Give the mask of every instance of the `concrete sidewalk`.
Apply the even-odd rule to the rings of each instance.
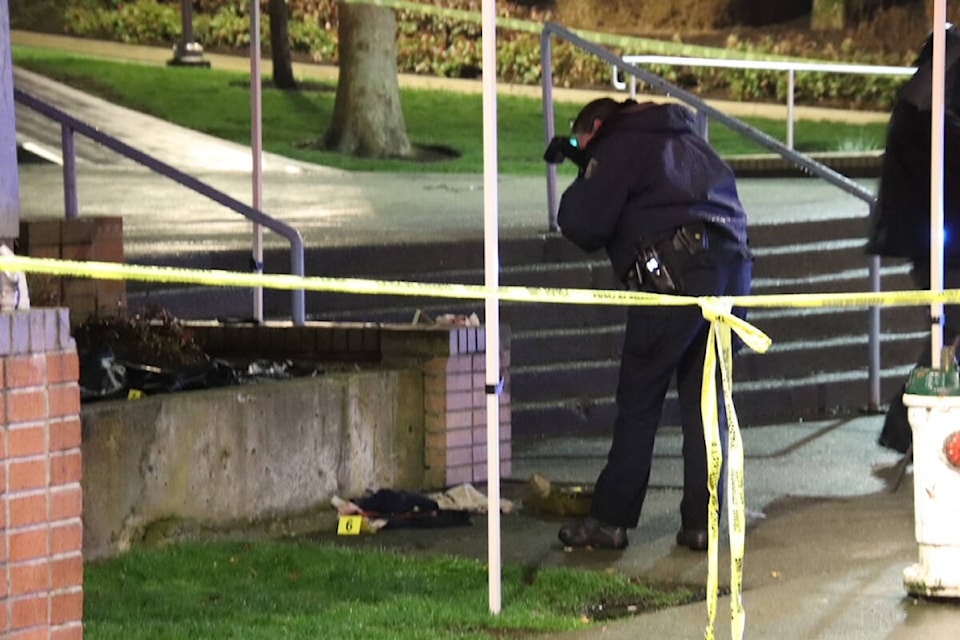
[[[743,583],[747,638],[786,640],[954,639],[960,622],[960,603],[912,598],[903,588],[903,570],[919,559],[914,529],[912,472],[900,475],[899,456],[874,444],[883,416],[868,416],[847,420],[759,427],[745,429],[747,530]],[[608,442],[588,439],[551,440],[515,453],[512,478],[504,485],[502,496],[520,501],[518,512],[501,516],[502,562],[531,568],[564,567],[616,572],[661,584],[680,584],[703,589],[707,574],[706,555],[675,547],[673,537],[679,525],[679,505],[682,483],[681,436],[678,428],[662,428],[658,437],[650,489],[638,529],[630,532],[630,546],[624,551],[565,550],[555,536],[564,518],[543,514],[522,505],[530,476],[537,472],[559,483],[592,484],[604,462]],[[704,601],[616,620],[596,621],[583,630],[546,636],[552,640],[633,640],[637,638],[677,640],[701,637],[708,620]],[[447,553],[487,559],[487,521],[480,516],[471,528],[442,531],[385,530],[375,535],[346,540],[330,534],[319,539],[357,547],[385,547],[409,553]],[[729,588],[729,553],[724,514],[720,544],[720,587]],[[717,638],[729,637],[729,597],[720,597],[717,618]]]

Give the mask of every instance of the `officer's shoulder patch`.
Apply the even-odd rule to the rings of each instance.
[[[584,177],[588,179],[592,176],[594,172],[597,168],[599,164],[598,160],[595,158],[591,158],[588,163],[585,169],[584,173]]]

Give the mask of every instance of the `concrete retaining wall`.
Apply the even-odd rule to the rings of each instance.
[[[423,374],[417,370],[382,370],[328,375],[313,378],[151,397],[140,400],[111,402],[83,407],[82,416],[84,555],[87,559],[111,555],[154,535],[171,534],[157,528],[232,529],[271,517],[284,518],[322,508],[333,519],[329,506],[332,495],[355,496],[374,486],[421,490],[424,476],[424,437]]]

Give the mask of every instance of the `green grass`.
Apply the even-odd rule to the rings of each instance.
[[[401,90],[408,135],[414,144],[446,146],[461,154],[458,158],[426,163],[401,160],[374,160],[349,157],[316,148],[332,116],[336,87],[311,85],[310,90],[287,92],[265,87],[263,94],[263,138],[265,150],[289,157],[348,170],[482,173],[482,99],[481,95],[425,90]],[[110,61],[40,49],[13,47],[15,64],[111,100],[198,131],[248,145],[250,141],[249,74],[207,69],[165,67]],[[534,175],[543,173],[543,113],[541,100],[503,95],[498,101],[500,171],[505,174]],[[855,140],[858,148],[882,148],[886,125],[800,121],[795,130],[795,148],[805,152],[842,150]],[[759,146],[723,126],[711,127],[711,142],[723,156],[762,152]],[[775,138],[785,139],[785,121],[751,118],[746,121]],[[557,103],[556,123],[565,123],[575,116],[581,104]],[[568,162],[561,166],[564,174],[574,174]]]
[[[85,579],[85,639],[96,640],[139,638],[202,640],[239,637],[245,640],[285,638],[385,638],[407,640],[516,638],[585,627],[590,606],[603,602],[630,602],[648,610],[690,602],[695,596],[691,591],[661,592],[635,583],[623,576],[593,571],[553,568],[534,572],[518,566],[504,566],[502,578],[503,606],[500,616],[489,613],[487,571],[481,562],[446,556],[413,556],[387,552],[358,551],[304,542],[185,543],[160,549],[135,550],[114,559],[87,563]]]

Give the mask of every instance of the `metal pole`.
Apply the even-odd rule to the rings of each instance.
[[[74,131],[69,125],[61,124],[61,145],[65,214],[67,220],[77,220],[80,214],[78,197],[75,140]]]
[[[253,197],[253,208],[258,211],[262,211],[262,114],[261,77],[260,6],[258,0],[250,0],[251,30],[250,62],[251,66],[251,114]],[[254,221],[253,228],[252,261],[253,271],[259,274],[263,274],[263,227]],[[258,287],[253,289],[253,319],[259,323],[263,323],[263,289]]]
[[[868,352],[868,382],[869,386],[868,411],[873,412],[879,411],[881,404],[881,392],[880,365],[881,359],[879,338],[881,329],[880,312],[880,307],[875,305],[870,308],[869,317]],[[877,292],[881,291],[880,270],[880,256],[872,256],[869,261],[869,275],[872,291]]]
[[[943,292],[943,236],[944,202],[944,143],[945,121],[944,107],[945,93],[946,4],[946,0],[937,0],[934,7],[933,34],[931,134],[931,182],[930,186],[931,202],[930,220],[931,228],[930,282],[931,291]],[[944,306],[942,302],[931,304],[930,310],[931,324],[931,366],[939,369],[943,342],[943,316]]]
[[[174,56],[167,64],[178,66],[191,66],[210,67],[209,62],[203,59],[203,47],[194,40],[192,0],[181,0],[181,12],[182,32],[180,41],[174,47]]]
[[[545,146],[551,141],[555,134],[555,115],[554,111],[552,61],[552,48],[549,30],[543,30],[541,34],[541,47],[542,91],[545,119]],[[559,210],[557,178],[557,165],[547,162],[546,169],[548,220],[548,227],[550,231],[558,231],[557,215]]]
[[[795,108],[795,69],[791,68],[788,72],[788,91],[787,140],[787,147],[793,150],[794,146]]]
[[[498,159],[496,49],[496,0],[482,0],[482,47],[484,202],[485,240],[484,244],[485,282],[488,291],[485,298],[486,328],[485,356],[486,376],[488,525],[488,567],[489,609],[494,615],[501,612],[501,531],[500,508],[500,424],[499,407],[501,384],[499,351],[500,347],[499,278],[498,219]]]

